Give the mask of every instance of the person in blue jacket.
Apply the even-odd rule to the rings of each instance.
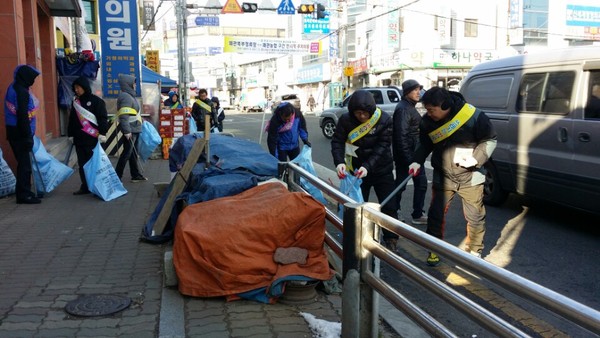
[[[170,109],[179,109],[183,108],[183,106],[179,99],[179,98],[178,94],[174,91],[169,91],[168,93],[168,97],[163,103],[165,108]]]
[[[30,88],[34,83],[36,78],[40,75],[40,71],[34,67],[29,65],[18,65],[14,72],[14,80],[7,89],[4,105],[6,132],[8,140],[17,162],[16,179],[16,184],[15,191],[17,204],[38,204],[42,202],[31,190],[32,165],[30,154],[32,152],[36,127],[36,115],[39,109],[39,100],[30,92]]]
[[[293,159],[299,155],[300,151],[299,139],[302,139],[303,143],[310,147],[311,145],[308,139],[308,134],[305,119],[301,111],[288,102],[282,102],[276,109],[267,127],[268,136],[267,141],[269,152],[280,161],[284,162]]]

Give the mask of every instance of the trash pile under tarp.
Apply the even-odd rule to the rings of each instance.
[[[283,293],[286,280],[328,280],[333,276],[323,247],[325,231],[325,207],[306,193],[290,192],[280,183],[265,183],[239,194],[191,205],[185,208],[179,216],[175,230],[173,259],[179,282],[179,291],[184,295],[204,297],[226,296],[230,299],[245,298],[272,304]]]
[[[179,191],[173,187],[177,177],[172,180],[142,232],[142,239],[152,243],[165,243],[174,237],[173,258],[180,292],[186,295],[204,297],[225,296],[230,300],[242,298],[268,303],[275,302],[283,293],[287,281],[310,281],[331,279],[332,275],[323,246],[325,231],[325,207],[311,196],[300,192],[289,192],[281,182],[257,184],[277,177],[277,160],[256,143],[224,135],[211,134],[209,142],[210,163],[207,170],[205,154],[200,155],[196,164],[186,161],[189,155],[193,162],[193,146],[202,143],[202,132],[181,137],[172,148],[169,157],[170,170],[180,175],[194,164],[189,177],[184,177],[186,189],[175,197],[179,203],[173,203],[172,198]],[[168,222],[161,234],[152,233],[159,214],[165,205],[173,205]]]

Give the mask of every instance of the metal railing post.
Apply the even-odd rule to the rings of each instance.
[[[344,204],[343,225],[344,223],[343,232],[343,249],[344,247],[343,256],[343,279],[345,279],[347,272],[352,269],[357,270],[359,269],[359,254],[360,250],[359,245],[360,240],[357,236],[361,233],[358,230],[362,220],[362,209],[361,204],[351,203]]]
[[[360,322],[360,277],[359,273],[356,269],[347,270],[342,289],[342,338],[359,338]]]

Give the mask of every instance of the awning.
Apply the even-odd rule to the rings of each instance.
[[[50,11],[50,15],[54,17],[82,17],[81,8],[78,0],[46,0],[45,2],[48,7]]]
[[[174,87],[178,85],[176,81],[155,72],[146,66],[142,64],[142,74],[141,72],[142,83],[155,83],[161,82],[161,87]]]
[[[400,72],[401,71],[388,71],[390,72],[385,72],[378,74],[377,75],[379,79],[391,79],[391,77],[398,77]]]

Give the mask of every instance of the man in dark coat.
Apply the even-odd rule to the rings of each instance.
[[[462,200],[464,216],[467,221],[467,239],[466,250],[478,258],[482,255],[486,212],[483,203],[483,191],[485,179],[485,170],[483,166],[490,157],[496,146],[496,133],[490,120],[482,111],[467,103],[460,93],[450,92],[444,88],[433,87],[424,94],[421,100],[427,110],[427,115],[423,116],[420,126],[420,144],[415,153],[413,162],[409,167],[409,174],[417,175],[427,157],[431,153],[431,162],[433,169],[432,198],[428,213],[427,233],[440,239],[444,238],[445,215],[454,196],[458,194]],[[426,263],[432,266],[438,265],[440,260],[437,254],[430,252]]]
[[[73,90],[76,95],[73,100],[68,123],[67,135],[72,138],[76,151],[81,182],[80,189],[72,194],[77,195],[90,194],[83,167],[93,155],[93,151],[99,141],[105,143],[108,129],[108,117],[105,102],[99,97],[92,93],[89,79],[83,76],[79,76],[73,83]]]
[[[408,171],[408,167],[413,161],[413,155],[419,143],[419,125],[421,121],[421,116],[415,107],[419,100],[422,87],[416,80],[410,79],[402,83],[403,92],[401,101],[396,105],[393,117],[393,142],[392,146],[396,172],[396,185],[400,184],[405,178]],[[413,198],[412,224],[417,225],[422,225],[427,224],[427,216],[424,215],[424,201],[427,189],[427,178],[425,174],[425,170],[421,170],[418,175],[412,177],[414,189]],[[396,196],[399,213],[401,213],[400,203],[402,194],[405,188],[402,188]]]
[[[371,188],[374,188],[378,200],[382,201],[390,195],[394,189],[393,162],[391,150],[392,134],[393,125],[391,116],[377,107],[372,94],[365,90],[357,90],[352,95],[348,104],[349,112],[342,115],[339,120],[334,134],[331,141],[331,151],[339,178],[343,178],[348,172],[362,179],[361,190],[364,200],[368,201]],[[394,196],[390,201],[381,207],[381,211],[390,216],[396,218],[398,213]],[[384,240],[389,248],[395,249],[398,236],[384,228]]]
[[[7,138],[17,162],[16,181],[16,204],[39,204],[41,202],[31,190],[32,167],[30,154],[33,148],[36,125],[36,117],[39,107],[39,101],[29,90],[40,73],[37,69],[29,65],[18,65],[14,72],[14,80],[9,86],[6,93],[4,107]]]

